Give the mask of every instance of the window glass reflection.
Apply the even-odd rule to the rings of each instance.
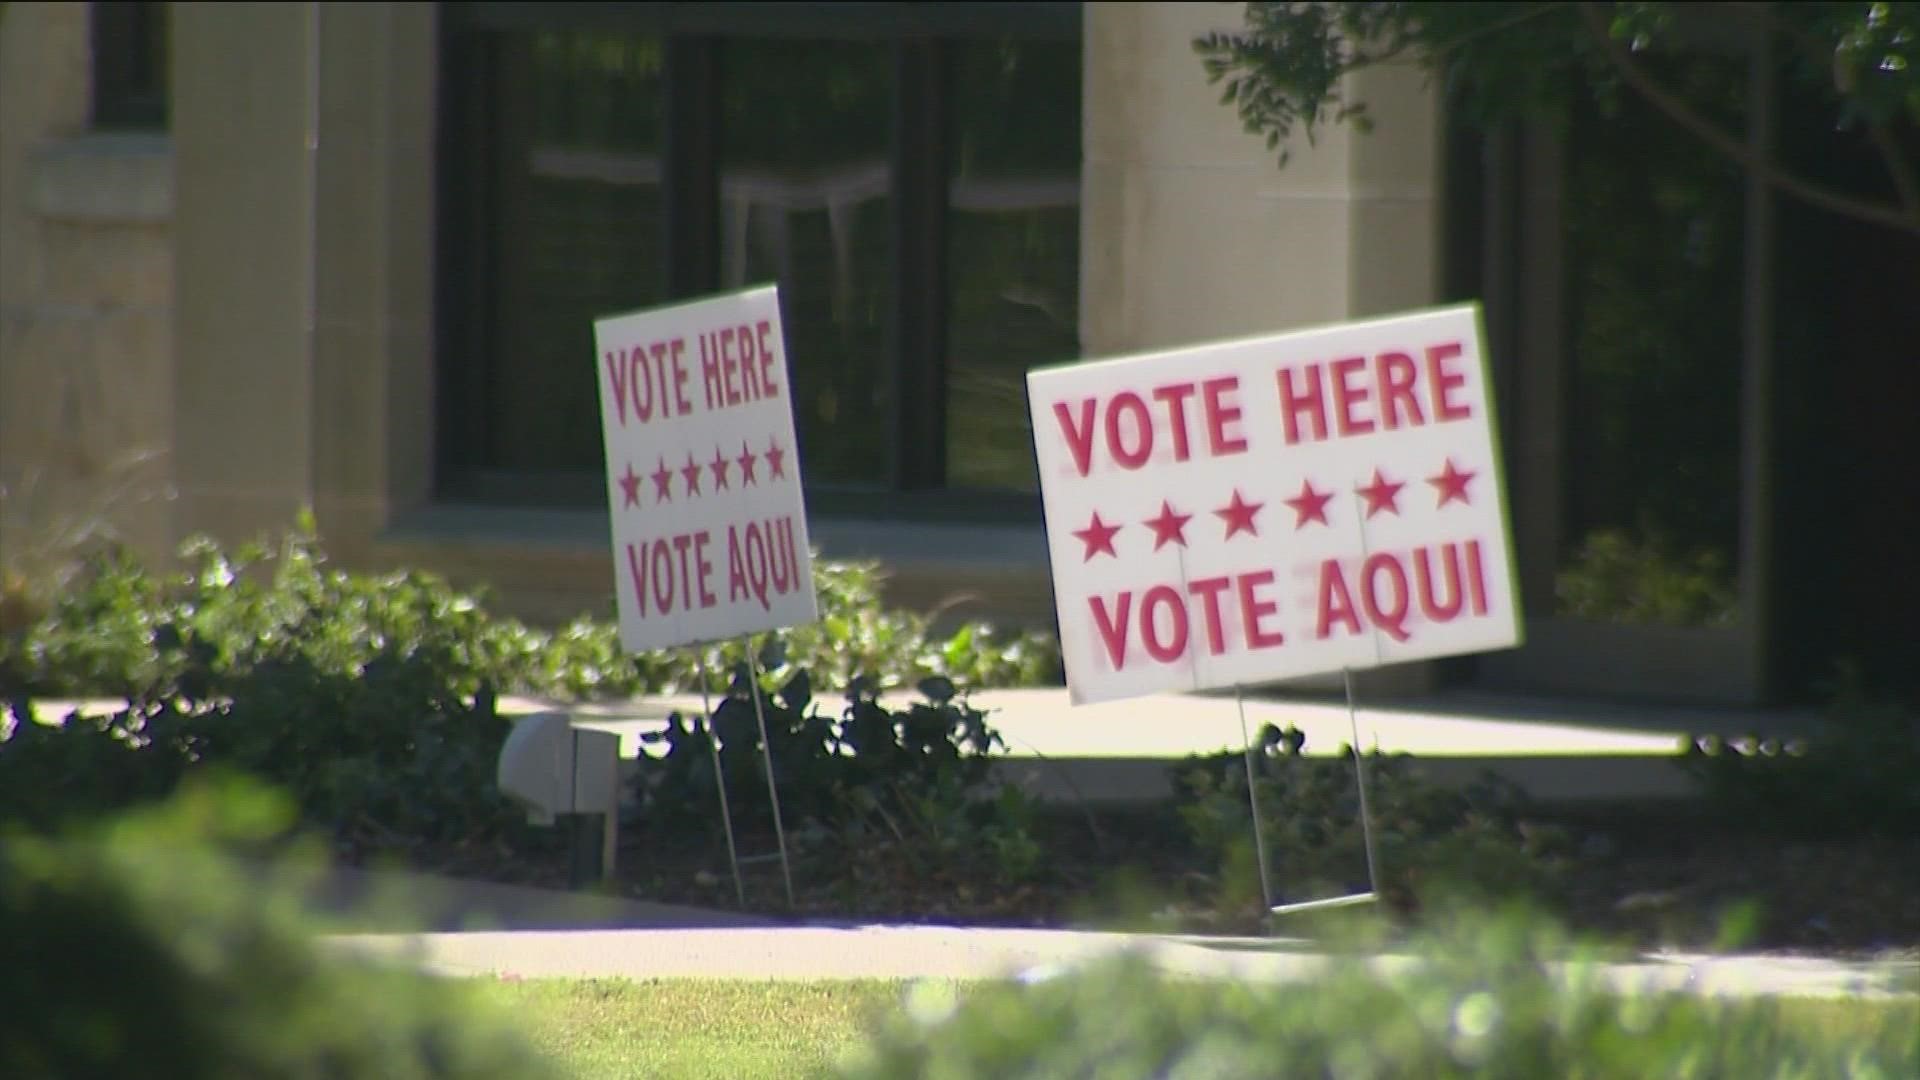
[[[1073,359],[1077,354],[1080,138],[1080,46],[1078,42],[972,42],[956,46],[948,233],[950,283],[946,412],[948,486],[1035,491],[1038,485],[1023,377],[1030,367]]]
[[[884,482],[889,472],[888,307],[891,301],[891,51],[883,43],[740,39],[725,43],[720,206],[723,286],[730,289],[777,281],[794,390],[795,416],[804,474],[809,481],[872,484]]]
[[[1565,532],[1555,596],[1559,613],[1598,621],[1695,626],[1723,625],[1735,618],[1740,502],[1740,434],[1745,186],[1739,169],[1627,90],[1614,101],[1578,105],[1566,141],[1569,167],[1565,206],[1569,348]],[[1747,65],[1738,57],[1701,57],[1664,65],[1660,74],[1726,130],[1740,132]]]
[[[662,41],[649,36],[543,31],[509,39],[506,69],[510,99],[496,136],[501,158],[495,195],[497,274],[502,303],[486,316],[494,320],[498,362],[492,366],[486,430],[491,465],[499,469],[599,471],[604,456],[594,369],[592,325],[595,318],[664,302],[662,167]]]

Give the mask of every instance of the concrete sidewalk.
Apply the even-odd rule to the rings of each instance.
[[[360,955],[419,964],[440,975],[493,977],[706,978],[766,980],[877,979],[989,979],[1054,973],[1119,950],[1140,953],[1168,972],[1189,975],[1283,981],[1310,980],[1331,961],[1302,942],[1076,931],[872,925],[837,928],[819,926],[338,936],[329,943]],[[1851,962],[1805,957],[1669,955],[1652,955],[1637,963],[1607,965],[1605,976],[1621,989],[1709,994],[1723,996],[1890,997],[1920,990],[1920,962]],[[1413,961],[1387,954],[1367,961],[1387,969]]]
[[[1542,802],[1682,800],[1694,792],[1690,781],[1673,763],[1695,735],[1803,737],[1820,730],[1817,717],[1795,713],[1614,705],[1455,692],[1385,706],[1362,703],[1356,719],[1363,747],[1413,755],[1426,778],[1442,784],[1465,784],[1488,770],[1513,782]],[[1154,800],[1171,794],[1167,767],[1187,757],[1243,748],[1240,710],[1231,694],[1170,693],[1081,707],[1072,706],[1063,687],[980,691],[969,697],[1007,742],[1008,752],[996,764],[996,776],[1042,798],[1099,803]],[[682,694],[611,703],[577,704],[521,697],[502,698],[498,706],[506,716],[549,711],[569,712],[577,725],[617,733],[627,770],[643,750],[642,735],[662,729],[670,713],[700,714],[700,697]],[[1307,755],[1333,755],[1353,738],[1346,708],[1341,700],[1253,695],[1245,700],[1246,731],[1256,733],[1266,724],[1303,731]],[[75,710],[98,715],[123,707],[121,701],[35,702],[39,719],[49,723]],[[839,699],[822,696],[822,712],[837,712]],[[914,695],[894,694],[887,702],[901,704]]]
[[[1355,718],[1363,747],[1417,756],[1422,773],[1435,782],[1464,784],[1491,770],[1545,801],[1685,799],[1693,788],[1674,762],[1696,735],[1803,737],[1818,730],[1819,721],[1811,715],[1730,710],[1609,706],[1553,700],[1449,693],[1416,703],[1360,707]],[[969,697],[1006,741],[1009,753],[997,765],[998,776],[1042,797],[1096,802],[1158,799],[1171,794],[1167,767],[1191,755],[1238,750],[1245,745],[1239,708],[1231,694],[1162,694],[1081,707],[1071,706],[1064,688],[979,691]],[[578,725],[620,734],[624,760],[643,752],[641,734],[660,729],[671,712],[696,715],[703,709],[698,695],[676,695],[609,704],[573,705],[527,698],[502,699],[501,711],[514,715],[553,710],[570,712]],[[1246,732],[1257,733],[1265,724],[1298,728],[1306,737],[1305,754],[1331,756],[1354,739],[1343,701],[1249,697],[1244,701]]]
[[[614,897],[438,878],[419,873],[335,869],[309,902],[343,931],[327,936],[328,946],[453,976],[527,978],[711,978],[765,980],[880,979],[989,979],[1054,973],[1120,950],[1141,953],[1168,972],[1188,975],[1286,981],[1310,980],[1330,961],[1309,941],[1299,939],[918,925],[798,923],[745,913],[709,910]],[[1653,953],[1634,963],[1608,965],[1605,975],[1621,988],[1738,996],[1882,997],[1920,993],[1920,958],[1868,962],[1781,955],[1718,956]],[[1410,961],[1388,954],[1368,961],[1389,967]],[[390,932],[399,925],[418,932]]]
[[[1308,940],[1074,930],[809,922],[601,895],[452,879],[401,871],[369,871],[334,867],[306,899],[337,931],[326,938],[330,946],[412,963],[446,975],[499,977],[805,979],[988,979],[1060,970],[1120,950],[1140,951],[1169,972],[1278,981],[1309,979],[1329,961]],[[1786,955],[1717,956],[1663,953],[1608,967],[1608,977],[1627,987],[1730,995],[1869,996],[1920,993],[1920,957],[1873,962]]]
[[[305,898],[309,909],[329,924],[346,931],[389,932],[398,927],[430,934],[489,932],[568,932],[712,930],[779,927],[782,920],[755,914],[690,907],[588,892],[574,892],[482,881],[460,880],[398,870],[371,871],[347,867],[331,867]]]

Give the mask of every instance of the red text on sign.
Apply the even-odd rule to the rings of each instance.
[[[708,530],[701,530],[626,543],[626,562],[638,612],[643,619],[718,607],[721,601],[714,591],[715,564],[707,549],[713,538]],[[803,586],[796,534],[791,516],[727,526],[728,604],[757,603],[764,609],[770,608],[772,600],[797,591]]]
[[[686,350],[684,338],[674,338],[636,347],[608,351],[604,358],[618,425],[626,426],[630,414],[637,423],[646,423],[658,415],[662,418],[685,415],[692,409],[685,391],[689,375],[684,359]]]
[[[1324,641],[1337,630],[1358,635],[1369,626],[1400,642],[1409,641],[1417,602],[1419,614],[1429,623],[1445,624],[1461,616],[1464,609],[1473,616],[1485,616],[1489,609],[1481,545],[1477,539],[1464,544],[1444,543],[1435,548],[1417,547],[1408,553],[1376,552],[1362,561],[1350,579],[1340,560],[1326,559],[1320,567],[1316,637]]]
[[[707,530],[627,543],[625,555],[640,617],[665,616],[698,608],[703,610],[716,606],[717,598],[710,588],[713,567],[705,550],[711,538]]]
[[[774,598],[783,597],[803,587],[795,530],[791,516],[728,526],[729,603],[755,601],[764,609],[769,609]]]
[[[700,360],[707,409],[712,410],[778,396],[779,388],[773,377],[776,361],[771,340],[772,329],[770,320],[761,320],[754,326],[726,327],[700,335]]]
[[[1089,396],[1076,403],[1054,402],[1053,411],[1080,477],[1090,474],[1096,445],[1103,447],[1109,459],[1128,471],[1142,468],[1152,459],[1157,445],[1156,413],[1163,414],[1173,461],[1184,462],[1192,458],[1197,437],[1205,437],[1205,454],[1216,457],[1244,452],[1248,445],[1240,428],[1242,411],[1237,401],[1238,378],[1230,375],[1199,381],[1189,381],[1155,387],[1145,398],[1130,389],[1112,395],[1103,402]],[[1199,433],[1194,432],[1195,398],[1198,402]]]
[[[1463,350],[1458,342],[1449,342],[1425,348],[1423,365],[1406,352],[1386,351],[1371,357],[1354,356],[1281,368],[1275,373],[1285,437],[1288,444],[1326,440],[1330,433],[1343,437],[1470,418],[1472,409],[1459,395],[1468,380],[1457,368]]]
[[[1124,670],[1130,661],[1130,644],[1138,640],[1145,657],[1160,663],[1171,663],[1186,657],[1195,644],[1194,623],[1200,623],[1208,653],[1220,656],[1230,650],[1229,631],[1221,603],[1222,595],[1232,590],[1239,604],[1239,643],[1248,650],[1277,647],[1284,643],[1284,635],[1267,621],[1278,612],[1278,602],[1263,598],[1260,591],[1274,582],[1274,572],[1262,571],[1194,580],[1181,587],[1161,583],[1142,590],[1123,590],[1111,597],[1096,595],[1088,598],[1091,615],[1113,669]]]

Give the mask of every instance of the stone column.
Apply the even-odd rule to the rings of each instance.
[[[178,183],[179,532],[207,532],[231,541],[285,528],[303,504],[315,508],[329,549],[345,557],[363,551],[396,510],[425,500],[431,465],[434,11],[428,4],[266,4],[176,5],[174,100]]]
[[[1239,27],[1239,4],[1089,3],[1086,7],[1081,330],[1088,357],[1267,333],[1426,306],[1439,298],[1439,123],[1436,97],[1414,69],[1382,68],[1351,78],[1347,92],[1368,103],[1377,127],[1365,136],[1345,127],[1322,127],[1313,146],[1296,130],[1289,163],[1282,169],[1262,138],[1245,132],[1234,108],[1222,103],[1191,43],[1211,30]],[[1410,665],[1363,679],[1362,692],[1417,690],[1429,684],[1430,665]]]
[[[183,3],[175,6],[171,85],[177,188],[176,225],[176,530],[183,535],[205,532],[232,543],[286,526],[312,495],[314,474],[315,189],[317,4]]]
[[[418,507],[428,499],[434,446],[434,359],[433,354],[435,93],[437,74],[435,5],[421,3],[322,4],[319,80],[321,148],[316,160],[319,227],[315,247],[318,280],[314,366],[314,493],[316,510],[332,551],[343,558],[361,558],[395,513]]]

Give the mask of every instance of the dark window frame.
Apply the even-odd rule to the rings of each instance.
[[[907,38],[989,39],[1006,36],[1076,38],[1081,34],[1082,3],[1051,0],[1013,4],[994,2],[903,3],[899,2],[766,2],[762,0],[736,0],[726,3],[696,2],[549,2],[470,2],[441,4],[446,21],[461,28],[486,30],[591,29],[654,33],[669,37],[735,35],[770,37],[897,40]]]
[[[94,129],[165,130],[168,122],[168,52],[171,21],[167,3],[138,0],[109,0],[90,4],[89,18],[92,55],[91,122]]]
[[[1529,608],[1549,598],[1565,523],[1566,480],[1573,466],[1568,445],[1570,359],[1565,334],[1564,235],[1559,215],[1569,146],[1564,132],[1546,120],[1518,121],[1484,132],[1455,120],[1450,120],[1447,144],[1449,211],[1444,275],[1449,298],[1481,297],[1501,416],[1515,546]],[[1735,540],[1737,609],[1731,624],[1710,627],[1622,624],[1580,619],[1545,608],[1530,610],[1528,640],[1521,648],[1447,662],[1451,676],[1486,688],[1613,698],[1627,695],[1712,706],[1766,705],[1781,692],[1768,655],[1780,630],[1772,615],[1770,478],[1775,467],[1766,428],[1773,406],[1772,306],[1774,196],[1751,171],[1741,181],[1743,249],[1739,349],[1738,512]],[[1779,110],[1772,43],[1757,23],[1731,20],[1682,22],[1689,52],[1741,59],[1745,64],[1745,139],[1754,154],[1767,159]]]
[[[442,501],[599,509],[607,496],[604,478],[590,473],[544,473],[485,469],[480,419],[489,358],[477,316],[503,301],[482,238],[498,180],[488,167],[489,116],[498,113],[499,44],[507,32],[592,28],[661,35],[665,39],[665,186],[669,300],[704,295],[720,288],[719,139],[717,109],[722,35],[885,40],[893,47],[895,112],[891,156],[896,183],[892,229],[896,267],[886,368],[894,405],[890,471],[885,485],[809,483],[809,508],[825,514],[896,519],[1038,523],[1039,494],[946,487],[946,119],[951,116],[951,41],[1003,38],[1080,40],[1080,3],[447,3],[441,19],[440,260],[437,286],[439,345],[435,488]]]

